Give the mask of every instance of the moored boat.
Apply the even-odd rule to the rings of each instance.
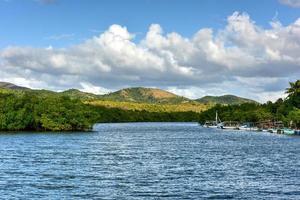
[[[239,128],[239,123],[234,121],[227,121],[223,122],[218,125],[220,127],[218,128],[225,129],[238,130]]]
[[[283,129],[283,134],[290,135],[294,135],[296,131],[292,129],[286,128]]]
[[[245,122],[247,123],[243,123],[240,127],[239,125],[239,130],[250,131],[259,131],[261,130],[257,127],[256,127],[254,123],[250,122]]]
[[[274,133],[274,129],[270,129],[272,128],[268,129],[267,128],[267,132],[272,133]]]
[[[203,125],[203,127],[208,128],[219,128],[219,123],[220,125],[221,121],[218,116],[218,112],[216,111],[215,121],[206,121]]]
[[[217,128],[217,123],[214,121],[206,121],[203,125],[203,127],[208,128]]]

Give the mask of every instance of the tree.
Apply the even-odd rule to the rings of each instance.
[[[288,121],[289,124],[292,125],[293,128],[300,128],[300,109],[295,109],[289,113],[287,117]]]
[[[294,106],[295,107],[300,108],[300,80],[295,81],[297,82],[290,82],[290,87],[286,89],[286,93],[288,94],[287,99],[287,103],[288,103]]]
[[[292,96],[299,95],[300,93],[300,80],[297,80],[297,81],[293,83],[293,82],[288,83],[290,84],[290,87],[286,89],[286,93],[287,93],[289,97]]]

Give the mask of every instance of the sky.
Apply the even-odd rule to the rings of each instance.
[[[257,100],[261,102],[272,101],[284,96],[284,91],[290,81],[294,81],[300,78],[300,0],[0,0],[0,80],[31,88],[60,91],[71,88],[75,88],[88,92],[103,94],[123,88],[140,86],[160,88],[193,99],[208,95],[217,95],[232,94]]]

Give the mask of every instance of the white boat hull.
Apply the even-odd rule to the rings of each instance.
[[[260,131],[260,129],[255,127],[239,127],[239,130],[248,131]]]
[[[238,127],[228,126],[222,126],[219,128],[224,129],[236,130],[240,129]]]
[[[209,128],[217,128],[217,126],[213,125],[205,125],[202,127]]]

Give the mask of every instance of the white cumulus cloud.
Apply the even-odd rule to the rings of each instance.
[[[234,12],[227,20],[227,25],[222,29],[216,31],[209,28],[200,29],[191,37],[187,38],[175,32],[165,33],[159,24],[151,24],[145,36],[140,42],[134,42],[135,34],[129,32],[126,27],[115,24],[110,26],[107,30],[77,45],[65,48],[56,48],[52,47],[42,48],[11,46],[0,50],[0,80],[13,81],[18,84],[16,77],[32,81],[25,84],[37,87],[37,83],[46,88],[59,90],[73,87],[91,92],[102,93],[128,86],[149,86],[158,87],[193,98],[200,97],[206,94],[216,95],[230,93],[256,98],[258,92],[265,96],[260,98],[262,102],[267,98],[277,98],[279,93],[287,86],[288,81],[293,81],[300,76],[300,19],[284,27],[279,21],[270,21],[271,28],[264,28],[259,26],[245,13]],[[265,87],[264,84],[268,86],[274,83],[275,87]]]

